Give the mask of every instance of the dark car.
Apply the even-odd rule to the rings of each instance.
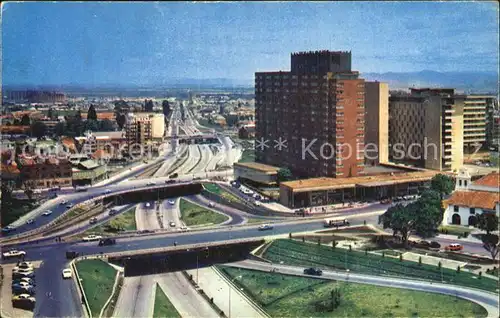
[[[74,251],[67,251],[66,254],[66,258],[69,259],[73,259],[79,256],[79,253]]]
[[[172,179],[174,178],[177,178],[178,177],[178,173],[175,173],[171,175],[168,177]]]
[[[25,287],[23,285],[17,284],[13,284],[12,287],[12,293],[16,295],[23,294],[35,295],[35,290],[33,286]]]
[[[111,209],[109,212],[109,216],[115,215],[118,211],[114,209]]]
[[[311,268],[306,268],[308,269],[304,269],[304,274],[309,275],[320,276],[322,275],[322,271],[321,269]]]
[[[166,179],[165,184],[171,184],[176,183],[176,180],[167,180]]]
[[[13,272],[12,277],[12,279],[18,279],[26,277],[31,278],[33,279],[35,276],[34,271],[28,271],[24,272]]]
[[[103,238],[105,239],[101,239],[98,244],[100,246],[107,246],[116,244],[116,240],[112,238]]]

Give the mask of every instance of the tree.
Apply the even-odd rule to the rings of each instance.
[[[489,252],[493,261],[495,260],[499,252],[499,236],[495,234],[484,234],[486,235],[482,235],[482,240],[484,249]]]
[[[36,121],[31,124],[31,130],[32,136],[37,137],[35,138],[40,138],[46,135],[47,129],[46,125],[42,122],[38,121]]]
[[[14,119],[13,124],[14,126],[18,126],[21,125],[21,121],[18,119]]]
[[[407,246],[407,242],[409,237],[411,233],[415,228],[415,220],[414,209],[406,207],[400,204],[391,207],[383,214],[379,216],[379,224],[382,224],[384,229],[389,228],[393,230],[393,237],[399,234],[404,245]]]
[[[47,116],[48,117],[51,119],[55,118],[54,117],[53,110],[52,108],[49,108]]]
[[[29,126],[30,124],[30,117],[26,114],[22,116],[21,120],[20,125],[25,126]]]
[[[97,114],[95,108],[93,104],[91,104],[88,110],[87,115],[87,120],[93,120],[97,121]]]
[[[169,116],[171,111],[170,105],[168,101],[169,100],[163,100],[162,103],[162,111],[166,120]]]
[[[230,115],[226,116],[226,124],[231,127],[236,125],[238,123],[239,117],[236,115]]]
[[[116,117],[116,121],[118,126],[120,130],[123,129],[124,126],[126,121],[126,118],[124,114],[120,114]]]
[[[65,131],[65,124],[63,122],[59,122],[55,125],[54,130],[54,132],[56,136],[60,136],[64,135]]]
[[[105,120],[99,121],[99,131],[112,131],[114,130],[114,126],[113,122],[107,119],[103,119]]]
[[[31,200],[33,199],[34,190],[32,188],[32,184],[28,182],[25,182],[24,185],[24,192],[30,201]]]
[[[278,182],[286,181],[291,179],[292,178],[292,174],[290,170],[291,169],[286,168],[282,168],[278,170],[277,174],[277,178]]]
[[[435,235],[439,226],[442,222],[444,214],[444,210],[441,203],[440,193],[432,190],[425,190],[422,194],[418,201],[407,206],[415,217],[415,232],[422,237],[431,237]]]
[[[13,198],[12,193],[15,188],[15,181],[11,180],[7,180],[3,179],[1,183],[1,196],[2,204],[4,204],[7,202],[11,202]]]
[[[498,221],[499,223],[499,219],[498,216],[494,213],[483,213],[477,216],[478,220],[477,227],[482,230],[486,231],[487,236],[488,235],[492,232],[498,230],[499,226]]]
[[[83,125],[83,131],[97,131],[99,130],[99,126],[97,120],[95,120],[89,119],[85,121]]]
[[[152,112],[153,110],[154,104],[152,100],[147,100],[146,98],[144,106],[144,110],[147,112]]]
[[[448,195],[453,191],[455,186],[452,178],[446,175],[442,174],[436,174],[431,180],[431,189],[439,193],[442,201],[444,195]]]

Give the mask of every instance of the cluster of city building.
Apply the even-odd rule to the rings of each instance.
[[[387,83],[365,81],[358,72],[351,69],[351,52],[316,51],[291,54],[291,71],[255,72],[255,117],[256,163],[235,163],[235,176],[255,182],[269,184],[276,184],[280,168],[288,168],[297,180],[280,183],[280,202],[291,208],[326,205],[353,200],[366,200],[396,197],[420,192],[437,173],[455,175],[463,165],[465,155],[494,146],[498,141],[498,103],[495,95],[463,95],[450,88],[413,88],[406,92],[391,92]]]

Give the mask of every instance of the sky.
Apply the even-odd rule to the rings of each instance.
[[[424,70],[443,71],[498,71],[499,64],[498,3],[494,2],[246,2],[193,3],[189,2],[152,2],[126,3],[90,2],[18,2],[2,3],[2,82],[7,85],[122,84],[160,84],[171,78],[225,78],[251,80],[257,71],[290,70],[290,52],[328,49],[352,51],[353,69],[362,72],[411,72]]]

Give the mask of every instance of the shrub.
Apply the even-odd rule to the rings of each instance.
[[[460,273],[460,269],[461,270],[459,265],[458,264],[456,272],[459,273]]]
[[[441,269],[442,265],[441,261],[439,261],[438,264],[438,268]]]
[[[482,274],[481,270],[478,274],[478,278],[481,279],[482,275]]]
[[[420,265],[422,265],[422,258],[423,257],[419,256],[418,263]]]
[[[399,257],[400,262],[404,261],[403,260],[403,254],[401,253],[400,252]]]
[[[334,239],[332,242],[332,248],[335,248],[337,244],[337,243]]]

